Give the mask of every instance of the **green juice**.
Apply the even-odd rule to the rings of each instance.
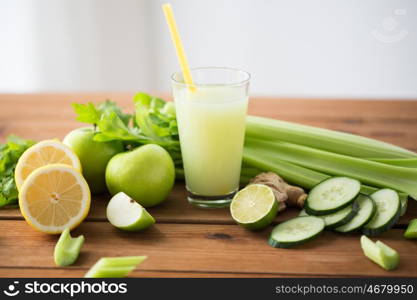
[[[178,85],[174,87],[174,95],[184,167],[186,183],[188,191],[195,195],[210,196],[217,196],[226,195],[236,192],[239,186],[245,127],[245,121],[248,101],[247,86],[210,86],[198,87],[193,92],[183,85]]]

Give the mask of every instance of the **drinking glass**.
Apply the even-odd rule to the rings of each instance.
[[[181,71],[172,75],[172,87],[176,110],[181,148],[184,167],[186,186],[189,193],[188,200],[191,204],[203,207],[219,207],[228,206],[233,196],[237,191],[239,187],[247,108],[250,74],[244,71],[229,68],[208,67],[191,69],[191,74],[194,82],[192,86],[185,83]]]

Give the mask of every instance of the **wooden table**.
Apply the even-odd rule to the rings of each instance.
[[[417,203],[411,199],[407,213],[395,228],[377,237],[400,252],[401,264],[396,271],[386,272],[364,257],[360,248],[358,234],[343,235],[327,232],[316,240],[294,249],[275,249],[267,245],[267,237],[272,227],[259,232],[250,232],[234,224],[227,209],[201,209],[190,206],[185,199],[184,185],[178,184],[164,204],[149,210],[157,220],[157,224],[145,232],[131,233],[120,232],[107,222],[104,213],[109,196],[98,197],[92,200],[92,208],[86,220],[74,231],[74,235],[85,234],[86,241],[76,265],[65,268],[55,267],[53,260],[53,249],[58,237],[37,232],[27,225],[17,209],[0,209],[0,277],[74,277],[83,276],[88,268],[102,256],[146,255],[150,258],[131,274],[138,277],[248,277],[329,276],[417,276],[417,241],[406,240],[402,236],[406,225],[410,219],[417,217]],[[347,100],[343,101],[303,99],[263,99],[251,99],[250,113],[359,134],[393,143],[417,152],[417,101],[373,101]],[[82,124],[75,121],[70,102],[101,101],[108,98],[118,101],[126,110],[132,110],[132,94],[109,94],[0,95],[0,132],[1,142],[10,133],[37,140],[52,138],[63,138],[67,132]],[[276,223],[298,214],[296,210],[288,210],[278,215]]]

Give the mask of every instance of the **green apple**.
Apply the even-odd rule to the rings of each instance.
[[[120,192],[112,197],[107,206],[106,212],[107,218],[112,225],[122,230],[129,231],[137,231],[145,229],[155,223],[155,219],[148,213],[144,207],[143,207],[130,197],[122,192]]]
[[[153,144],[148,144],[129,151],[115,155],[109,162],[106,169],[106,182],[109,192],[113,195],[122,191],[143,206],[148,207],[154,206],[165,200],[167,196],[172,189],[175,178],[175,170],[173,160],[167,151],[160,146]]]
[[[98,194],[106,191],[105,172],[108,161],[115,155],[125,150],[121,141],[101,142],[93,141],[94,131],[92,127],[82,127],[69,132],[64,139],[63,143],[69,146],[77,155],[81,162],[83,175],[87,181],[93,194]]]

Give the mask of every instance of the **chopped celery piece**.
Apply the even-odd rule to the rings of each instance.
[[[145,256],[125,256],[123,257],[107,257],[101,258],[101,261],[104,267],[119,267],[132,266],[136,266],[143,262],[147,257]]]
[[[246,139],[245,148],[250,149],[259,156],[261,156],[268,160],[275,161],[278,157],[280,161],[285,161],[307,168],[337,176],[345,176],[354,178],[366,184],[383,188],[387,187],[409,194],[412,198],[417,199],[417,185],[414,183],[417,182],[417,169],[407,168],[388,165],[380,163],[333,153],[308,147],[282,142],[267,142],[259,140],[250,139]]]
[[[395,250],[383,243],[379,241],[375,243],[370,240],[370,239],[363,235],[360,240],[362,249],[365,255],[366,256],[375,263],[387,270],[391,270],[396,268],[398,266],[400,259],[399,255],[396,250]]]
[[[404,237],[409,239],[413,239],[417,238],[417,219],[412,219],[414,220],[411,220],[404,234]]]
[[[283,141],[302,145],[356,157],[391,158],[417,158],[417,154],[413,152],[397,146],[372,139],[346,133],[320,128],[293,123],[261,117],[248,116],[246,124],[246,137],[255,138],[272,141]]]
[[[131,272],[135,269],[135,266],[120,267],[107,267],[97,266],[94,270],[90,270],[85,276],[85,278],[123,278],[125,277]]]
[[[400,261],[400,259],[399,255],[397,251],[378,240],[375,244],[375,245],[381,249],[383,256],[382,254],[384,265],[387,270],[391,270],[395,269],[398,265]]]
[[[146,256],[128,256],[124,257],[105,257],[98,260],[95,265],[92,266],[89,271],[85,274],[84,278],[121,278],[125,277],[147,258]]]
[[[54,252],[54,260],[56,265],[61,266],[67,266],[72,264],[75,262],[79,255],[80,250],[84,242],[84,237],[85,236],[81,235],[75,238],[71,238],[70,232],[67,227],[62,233],[55,247]]]

